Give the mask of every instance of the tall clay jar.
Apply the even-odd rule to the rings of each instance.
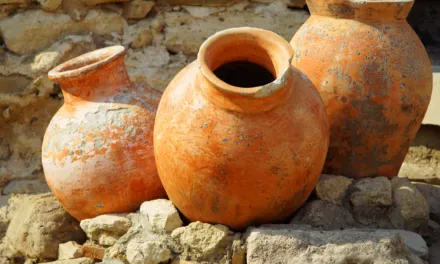
[[[155,156],[160,178],[170,199],[189,220],[223,224],[233,229],[243,229],[250,225],[282,221],[292,215],[305,201],[313,189],[322,170],[328,146],[328,121],[323,102],[311,82],[295,68],[291,66],[289,61],[293,54],[288,42],[272,32],[254,28],[235,28],[222,31],[210,37],[201,47],[196,60],[180,72],[171,82],[163,95],[157,114],[154,133]]]
[[[290,41],[295,53],[292,64],[308,76],[318,89],[327,108],[330,124],[330,144],[324,172],[356,178],[379,176],[393,177],[397,175],[408,149],[420,126],[430,100],[432,88],[432,72],[429,59],[423,45],[406,20],[414,1],[407,0],[307,0],[311,16]]]
[[[45,177],[52,192],[71,215],[80,220],[107,213],[129,212],[137,209],[143,201],[159,198],[166,196],[157,173],[153,149],[153,131],[155,115],[161,94],[154,90],[131,84],[124,63],[125,48],[121,46],[113,46],[88,53],[61,64],[49,72],[49,78],[61,85],[65,103],[54,116],[45,133],[42,150],[42,159]]]

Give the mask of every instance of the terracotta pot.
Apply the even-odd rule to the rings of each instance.
[[[269,31],[253,28],[238,28],[222,31],[209,38],[201,47],[197,60],[189,65],[178,74],[169,85],[162,98],[156,119],[154,140],[156,161],[160,177],[170,199],[189,220],[223,224],[235,229],[241,229],[250,225],[281,221],[292,215],[305,201],[314,187],[323,167],[328,145],[328,122],[323,103],[312,83],[296,69],[288,64],[293,52],[288,43],[279,36]]]
[[[113,46],[88,53],[61,64],[49,72],[49,79],[60,83],[64,97],[64,104],[51,120],[44,137],[42,155],[43,167],[47,182],[53,193],[70,214],[79,220],[91,218],[104,213],[129,212],[137,209],[143,201],[159,198],[166,196],[157,173],[153,150],[153,131],[154,119],[161,93],[147,88],[134,85],[129,80],[124,63],[125,48],[121,46]]]
[[[291,42],[295,54],[292,64],[306,74],[318,89],[327,107],[330,123],[330,145],[324,171],[326,173],[358,178],[376,176],[392,177],[397,175],[408,149],[420,126],[430,101],[432,86],[432,71],[425,47],[405,20],[414,2],[410,0],[307,0],[311,16],[297,32]]]

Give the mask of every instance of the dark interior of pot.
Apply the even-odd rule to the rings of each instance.
[[[274,81],[275,79],[273,75],[270,71],[263,67],[257,64],[251,62],[245,61],[231,61],[233,62],[228,62],[222,65],[215,70],[214,73],[218,78],[227,83],[231,85],[243,88],[247,88],[261,86],[265,85]]]

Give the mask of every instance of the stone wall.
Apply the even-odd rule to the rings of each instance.
[[[133,81],[145,84],[159,90],[163,90],[174,75],[184,66],[195,59],[199,47],[204,40],[217,31],[231,27],[246,26],[258,27],[274,31],[289,40],[309,15],[303,0],[161,0],[156,2],[136,0],[0,0],[0,33],[1,37],[0,58],[0,188],[2,196],[14,193],[33,193],[47,190],[40,161],[40,149],[44,132],[52,116],[63,103],[63,98],[60,87],[47,79],[47,72],[56,65],[81,54],[102,47],[118,44],[128,47],[126,63],[130,76]],[[429,3],[427,8],[417,9],[417,17],[411,18],[417,25],[416,29],[430,46],[428,50],[437,55],[438,35],[426,29],[426,23],[437,29],[440,20],[435,20],[419,25],[416,19],[439,13],[439,8]]]

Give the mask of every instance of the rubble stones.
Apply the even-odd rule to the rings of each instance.
[[[348,189],[352,183],[352,179],[342,176],[338,176],[323,174],[320,178],[315,188],[317,196],[322,200],[325,200],[337,204],[342,205],[344,198]]]
[[[128,231],[131,226],[131,222],[126,216],[125,214],[107,214],[96,217],[92,219],[88,219],[81,221],[80,226],[91,240],[95,241],[104,246],[111,246],[115,244],[118,239]]]
[[[43,194],[41,195],[29,196],[24,199],[15,213],[8,228],[6,235],[7,242],[20,253],[30,258],[41,259],[56,259],[58,256],[58,245],[69,241],[84,242],[85,236],[78,223],[73,217],[68,214],[65,210],[51,194]]]
[[[377,221],[386,216],[390,207],[391,207],[393,202],[392,197],[392,190],[390,181],[384,177],[379,177],[375,178],[367,178],[361,179],[352,185],[350,199],[356,219],[364,224],[369,224]]]
[[[177,228],[181,227],[183,223],[180,218],[179,214],[177,210],[174,206],[171,201],[164,199],[157,199],[159,200],[148,201],[143,203],[140,208],[140,212],[146,219],[149,223],[153,231],[160,232],[171,232]]]

